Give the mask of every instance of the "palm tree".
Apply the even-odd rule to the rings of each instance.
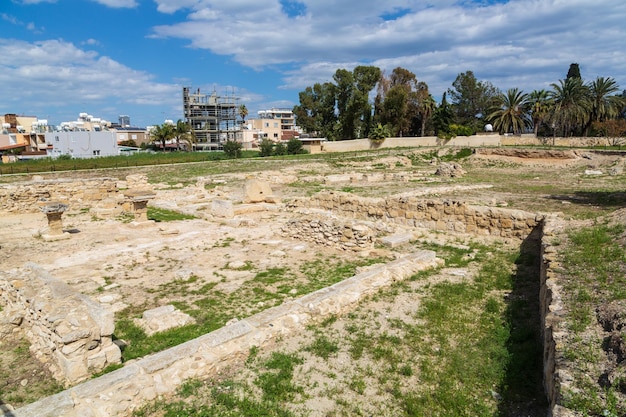
[[[513,88],[508,90],[505,95],[501,93],[495,98],[496,108],[492,113],[488,115],[487,119],[493,122],[495,128],[502,133],[507,133],[511,130],[513,134],[521,133],[527,127],[531,126],[531,121],[528,115],[527,109],[528,105],[528,94],[524,93],[517,88]]]
[[[625,104],[624,98],[620,95],[610,95],[619,91],[619,87],[616,81],[612,78],[599,77],[586,85],[590,92],[591,108],[591,112],[589,122],[598,121],[615,118],[619,115]]]
[[[179,119],[174,127],[173,132],[177,144],[177,148],[180,148],[180,142],[185,142],[187,150],[191,149],[191,144],[195,142],[195,135],[189,124],[180,119]]]
[[[571,135],[576,128],[585,126],[590,117],[590,98],[589,89],[583,83],[582,79],[573,77],[563,80],[559,80],[559,84],[551,84],[553,91],[550,92],[550,96],[554,103],[552,115],[551,119],[556,133],[556,129],[560,129],[563,136]]]
[[[249,113],[248,114],[248,110],[245,104],[241,104],[238,108],[238,113],[242,120],[242,124],[245,124],[245,119]]]
[[[424,137],[425,133],[425,129],[427,121],[432,117],[437,106],[435,100],[429,92],[427,84],[423,82],[418,82],[418,96],[419,96],[418,113],[421,118],[421,131],[420,136]]]
[[[165,124],[155,126],[151,131],[151,135],[154,141],[161,142],[163,152],[165,150],[166,142],[171,139],[175,137],[175,133],[174,131],[175,125],[168,123],[163,123]]]
[[[535,136],[537,136],[539,129],[544,122],[546,122],[550,114],[552,103],[550,96],[547,90],[541,89],[543,90],[535,90],[530,93],[528,97],[529,108]]]

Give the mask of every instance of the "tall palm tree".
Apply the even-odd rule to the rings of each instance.
[[[163,123],[165,124],[155,126],[151,131],[151,136],[153,139],[153,141],[157,141],[161,143],[163,152],[165,150],[166,142],[171,139],[175,137],[174,129],[174,125],[167,123]]]
[[[502,133],[521,133],[526,127],[530,127],[531,123],[527,110],[528,104],[528,94],[524,93],[517,88],[511,88],[505,94],[501,93],[495,98],[496,108],[492,113],[487,116],[487,119],[493,122],[495,128]]]
[[[533,125],[534,134],[537,136],[539,129],[543,123],[547,121],[550,114],[552,103],[549,92],[543,89],[541,90],[535,90],[529,93],[528,100],[530,113]]]
[[[427,121],[432,117],[436,109],[437,105],[434,99],[430,93],[429,94],[428,85],[424,82],[418,82],[418,98],[419,96],[418,113],[421,118],[421,123],[420,136],[424,137],[425,133],[425,129]]]
[[[554,103],[552,115],[551,119],[555,130],[560,129],[563,136],[571,135],[576,129],[584,127],[590,118],[590,113],[591,101],[588,87],[584,85],[582,79],[573,77],[563,80],[559,80],[558,84],[551,84],[553,89],[549,94]]]
[[[185,143],[188,150],[191,149],[191,144],[195,142],[195,135],[190,125],[183,120],[179,119],[173,129],[174,130],[173,134],[177,144],[177,148],[180,148],[180,144],[181,142]]]
[[[613,78],[598,77],[597,79],[587,84],[590,94],[591,107],[590,122],[597,121],[601,121],[614,118],[619,115],[625,104],[624,98],[620,95],[615,95],[619,90],[619,86]]]
[[[241,118],[242,122],[242,124],[245,124],[245,119],[249,113],[247,107],[246,108],[245,104],[241,104],[238,108],[238,113]]]

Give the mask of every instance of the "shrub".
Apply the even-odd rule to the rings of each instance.
[[[229,140],[223,144],[223,148],[224,152],[227,156],[227,157],[232,159],[241,157],[241,154],[242,144],[238,142]]]
[[[287,153],[287,148],[284,143],[280,142],[279,142],[274,145],[274,155],[280,156],[281,155],[286,155]]]
[[[273,141],[267,138],[263,138],[259,145],[260,152],[260,156],[263,157],[271,156],[273,152],[273,149],[274,145]]]
[[[471,136],[476,133],[475,132],[473,128],[472,130],[472,127],[462,125],[452,124],[449,127],[449,131],[455,135],[456,136]]]
[[[287,146],[287,153],[291,155],[294,155],[302,153],[303,149],[302,148],[303,144],[300,140],[296,138],[293,138],[288,141]]]

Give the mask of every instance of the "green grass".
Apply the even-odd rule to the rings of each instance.
[[[153,220],[157,222],[163,222],[185,220],[196,219],[197,217],[190,215],[184,214],[176,211],[160,208],[152,207],[148,207],[147,216],[149,220]]]
[[[295,289],[297,294],[306,294],[333,284],[354,275],[357,267],[383,261],[379,258],[367,259],[359,259],[352,262],[344,262],[332,258],[324,259],[318,258],[303,265],[298,273],[285,268],[272,268],[259,272],[251,279],[242,284],[236,291],[225,293],[215,289],[216,283],[203,284],[200,289],[192,291],[189,287],[193,284],[197,287],[199,277],[193,276],[188,280],[176,280],[162,285],[152,292],[154,295],[165,294],[182,296],[181,301],[174,303],[177,308],[190,315],[196,320],[196,324],[172,329],[149,336],[133,322],[133,318],[138,318],[146,306],[132,306],[118,313],[116,320],[116,328],[115,337],[125,340],[128,344],[123,350],[122,355],[124,361],[136,358],[171,347],[218,329],[234,317],[243,318],[280,304],[289,296],[289,291]],[[183,297],[186,293],[194,297]]]
[[[481,268],[473,280],[428,284],[424,281],[440,270],[423,271],[407,282],[397,283],[371,297],[378,303],[375,310],[366,302],[344,317],[332,316],[320,323],[307,328],[310,338],[290,352],[253,349],[240,374],[254,375],[243,380],[210,380],[196,391],[193,400],[151,405],[167,415],[286,416],[307,416],[307,412],[301,406],[308,396],[328,384],[322,392],[334,404],[330,416],[352,415],[439,416],[506,416],[531,401],[542,403],[541,346],[535,305],[527,300],[528,290],[538,285],[535,257],[495,246],[470,249],[443,246],[455,264],[466,265],[467,252],[476,254],[470,262],[478,262]],[[417,305],[407,304],[415,320],[385,319],[386,305],[402,294],[411,296],[416,290],[423,294]],[[319,258],[304,268],[312,277],[321,280],[331,267]],[[319,358],[330,367],[321,376],[315,377],[317,371],[304,363],[304,358]],[[275,286],[276,272],[264,271],[260,277]],[[192,407],[206,414],[184,414]],[[381,332],[380,321],[388,320],[388,328]],[[348,265],[335,265],[334,269],[349,270]],[[296,380],[295,375],[308,372]]]
[[[598,306],[626,299],[626,254],[620,241],[624,233],[624,227],[620,225],[610,225],[606,223],[601,223],[571,231],[568,236],[569,243],[563,248],[561,263],[563,270],[566,303],[568,307],[566,322],[571,333],[564,349],[564,356],[578,369],[574,376],[573,389],[564,391],[564,405],[585,415],[619,416],[626,414],[626,405],[617,400],[618,386],[608,385],[604,387],[597,383],[604,369],[602,365],[606,359],[601,340],[590,340],[586,333],[596,325],[595,311]]]

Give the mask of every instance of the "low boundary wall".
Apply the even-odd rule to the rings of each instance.
[[[167,350],[146,357],[128,364],[122,368],[59,393],[5,414],[6,417],[103,417],[128,415],[136,408],[162,394],[171,393],[186,379],[206,377],[236,361],[245,358],[252,346],[262,346],[278,336],[288,334],[331,315],[344,313],[350,310],[362,299],[393,283],[407,278],[422,270],[443,264],[433,251],[420,251],[389,263],[358,274],[341,282],[262,312]]]

